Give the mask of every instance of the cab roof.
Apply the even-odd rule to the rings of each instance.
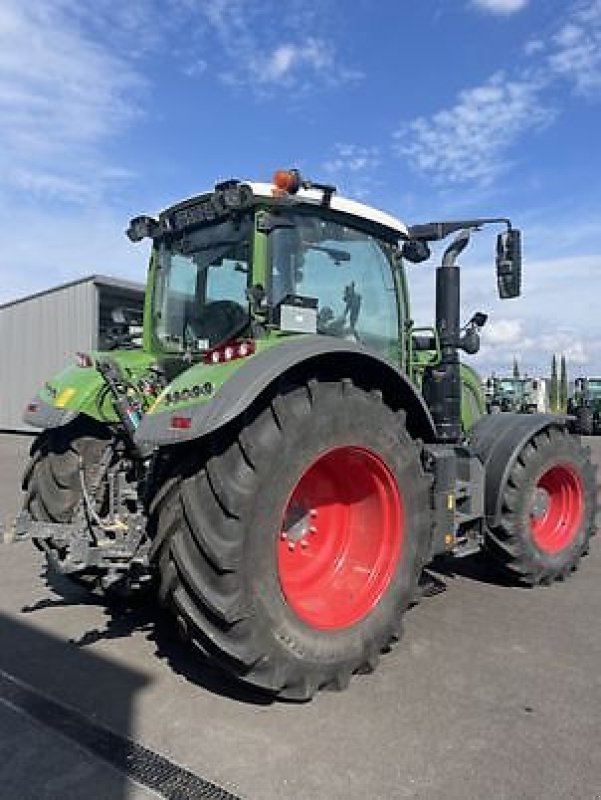
[[[348,214],[375,223],[391,230],[400,236],[408,237],[408,230],[406,225],[396,218],[386,213],[357,201],[333,194],[329,206],[333,210]],[[300,188],[296,194],[292,196],[295,201],[311,205],[322,205],[323,192],[318,189],[308,189]],[[252,189],[254,196],[273,199],[273,185],[267,183],[244,181]]]
[[[407,226],[400,220],[384,212],[354,200],[342,197],[334,193],[326,206],[334,211],[342,213],[384,228],[390,234],[396,238],[404,238],[408,236]],[[286,195],[286,199],[292,208],[296,206],[311,206],[322,207],[324,198],[323,190],[316,188],[300,188],[297,192],[291,195]],[[277,196],[274,192],[274,185],[269,183],[246,181],[226,182],[247,187],[252,191],[254,200],[259,202],[263,199],[273,202],[277,202]],[[209,198],[221,186],[226,184],[217,184],[215,189],[206,191],[175,204],[165,209],[160,213],[159,218],[169,214],[178,209],[189,206]]]

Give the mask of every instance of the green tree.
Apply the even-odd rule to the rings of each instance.
[[[513,360],[513,378],[515,379],[520,379],[520,375],[519,368],[517,359],[514,355]]]
[[[557,412],[559,404],[559,391],[557,369],[557,362],[556,355],[553,354],[552,360],[549,396],[550,412]]]
[[[564,354],[561,355],[560,370],[559,401],[559,410],[564,413],[567,412],[568,400],[568,382],[566,361]]]

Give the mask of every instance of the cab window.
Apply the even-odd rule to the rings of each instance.
[[[396,295],[388,245],[357,229],[319,218],[299,214],[289,216],[285,226],[275,228],[271,235],[271,302],[275,307],[289,295],[301,296],[317,300],[317,321],[318,333],[354,340],[380,353],[391,360],[398,360],[398,335],[399,325]]]

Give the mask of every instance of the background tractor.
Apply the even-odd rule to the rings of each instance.
[[[569,401],[568,407],[569,413],[575,416],[574,432],[584,435],[591,435],[598,434],[601,430],[601,378],[586,378],[582,377],[575,380],[575,388],[573,396]]]
[[[485,393],[487,410],[492,413],[500,411],[511,411],[523,413],[529,413],[544,412],[548,410],[546,383],[543,379],[528,377],[494,377],[487,378]]]
[[[456,262],[473,232],[491,223],[504,228],[497,238],[497,283],[502,299],[519,295],[521,264],[520,233],[505,219],[480,219],[406,226],[390,215],[337,196],[335,187],[304,181],[295,170],[276,173],[273,185],[231,180],[152,217],[136,217],[127,229],[131,241],[152,240],[141,349],[124,326],[115,350],[79,354],[77,363],[48,381],[26,409],[26,420],[42,429],[24,477],[25,504],[16,524],[17,537],[31,536],[55,568],[69,575],[94,577],[104,588],[154,586],[184,635],[206,657],[237,678],[281,697],[307,699],[320,687],[344,688],[352,674],[375,669],[381,654],[400,637],[403,613],[418,594],[424,567],[441,554],[466,555],[482,549],[521,581],[536,585],[564,578],[576,568],[594,530],[596,479],[587,453],[559,415],[486,414],[478,376],[459,361],[459,352],[476,353],[486,314],[477,313],[460,326],[460,269]],[[429,244],[456,234],[436,271],[436,319],[431,329],[417,329],[412,322],[405,268],[429,259]]]

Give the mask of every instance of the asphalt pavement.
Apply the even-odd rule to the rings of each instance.
[[[151,607],[107,606],[103,599],[46,572],[41,554],[26,542],[0,547],[0,797],[39,800],[125,800],[158,796],[89,749],[84,738],[40,720],[39,706],[47,702],[89,724],[90,730],[109,731],[125,742],[131,741],[238,796],[255,800],[401,798],[425,800],[600,800],[601,791],[601,537],[596,537],[589,557],[567,582],[533,590],[504,584],[477,559],[465,559],[447,568],[447,590],[407,612],[404,638],[373,674],[355,677],[344,693],[321,693],[308,704],[268,702],[221,678],[178,641],[170,624]],[[19,508],[19,477],[28,448],[28,438],[2,434],[0,438],[0,518],[9,519]],[[31,698],[27,708],[2,691],[2,685],[20,687]],[[601,439],[590,439],[595,460],[601,461]]]

